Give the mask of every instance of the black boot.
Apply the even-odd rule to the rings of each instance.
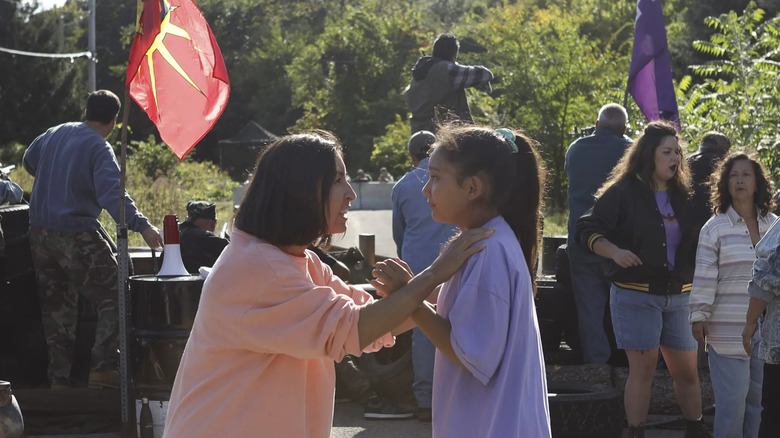
[[[634,426],[629,425],[628,430],[629,428],[629,433],[628,437],[631,438],[644,438],[645,436],[644,432],[645,428],[645,424],[643,423],[638,424],[640,425]]]
[[[713,438],[713,436],[707,427],[702,420],[689,420],[685,419],[686,429],[685,438]]]

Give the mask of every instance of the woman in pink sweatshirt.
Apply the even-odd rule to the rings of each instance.
[[[465,233],[447,247],[431,266],[404,286],[375,283],[381,289],[399,291],[377,302],[362,290],[345,284],[306,247],[313,242],[328,241],[331,235],[345,232],[349,205],[357,197],[349,184],[339,142],[331,133],[321,131],[285,136],[267,147],[258,159],[254,175],[238,211],[230,244],[218,259],[204,285],[198,312],[172,389],[164,437],[202,437],[330,437],[335,386],[334,360],[340,361],[346,353],[357,355],[394,344],[393,334],[412,328],[407,319],[435,287],[447,280],[472,255],[484,247],[477,243],[493,232],[479,228]]]

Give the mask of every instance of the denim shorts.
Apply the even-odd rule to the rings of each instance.
[[[624,289],[613,284],[610,293],[610,308],[614,332],[618,348],[626,350],[656,350],[661,345],[674,350],[690,351],[698,349],[698,344],[692,334],[691,324],[689,322],[689,292],[676,295],[655,295],[643,292]]]

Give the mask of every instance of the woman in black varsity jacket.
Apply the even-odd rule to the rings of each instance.
[[[632,437],[643,437],[653,378],[660,349],[674,382],[676,397],[686,421],[686,437],[711,436],[701,421],[701,394],[697,366],[697,343],[691,333],[688,302],[695,265],[696,230],[687,205],[690,195],[690,178],[675,127],[665,122],[651,122],[629,148],[599,192],[594,206],[577,221],[577,238],[583,247],[614,262],[611,276],[610,310],[618,348],[625,349],[629,363],[629,376],[626,383],[624,403]]]

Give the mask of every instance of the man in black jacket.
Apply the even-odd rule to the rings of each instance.
[[[465,88],[475,87],[491,93],[490,81],[495,77],[486,67],[461,65],[456,62],[459,50],[459,43],[456,37],[450,34],[440,34],[434,42],[432,56],[424,56],[418,59],[412,70],[412,79],[403,96],[411,113],[411,134],[425,130],[435,133],[437,124],[454,119],[469,123],[473,122],[466,97]]]
[[[200,266],[212,267],[218,257],[228,244],[228,240],[215,235],[214,231],[217,223],[215,204],[202,201],[189,201],[187,206],[188,215],[186,220],[179,225],[180,237],[180,247],[182,260],[187,271],[191,273],[198,273]]]
[[[691,172],[694,193],[690,203],[695,229],[700,230],[713,214],[710,202],[710,178],[719,162],[727,155],[731,145],[729,138],[723,134],[715,131],[704,133],[698,151],[687,158]]]

